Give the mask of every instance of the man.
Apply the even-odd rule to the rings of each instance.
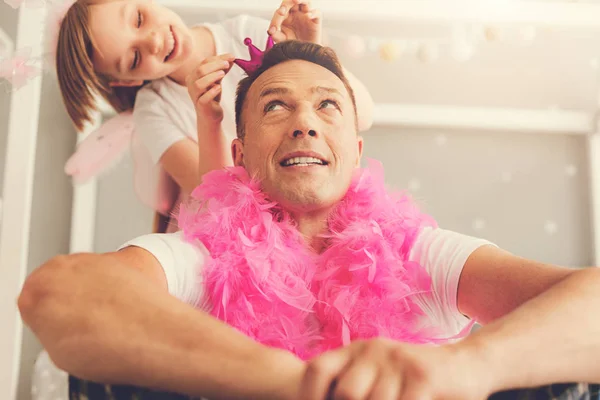
[[[21,314],[58,366],[78,378],[102,383],[132,385],[214,399],[484,399],[494,393],[561,382],[600,382],[600,320],[589,315],[600,306],[600,270],[593,268],[576,271],[516,257],[482,240],[439,229],[404,197],[393,197],[383,190],[376,169],[359,169],[363,143],[357,134],[354,96],[334,53],[318,45],[293,41],[279,44],[265,54],[262,66],[239,84],[236,104],[238,137],[231,146],[237,169],[211,172],[194,194],[198,204],[186,206],[179,217],[183,231],[172,235],[150,235],[133,240],[116,253],[58,256],[29,275],[19,299]],[[484,327],[462,340],[455,341],[469,326],[469,320],[477,320]],[[580,386],[570,386],[572,395]]]

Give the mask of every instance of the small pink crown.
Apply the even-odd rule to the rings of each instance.
[[[235,59],[234,62],[239,66],[249,75],[258,69],[262,64],[265,52],[266,52],[274,46],[274,42],[273,38],[269,35],[267,42],[266,47],[264,51],[259,50],[257,47],[252,44],[252,40],[249,38],[245,38],[244,43],[249,47],[250,60]]]

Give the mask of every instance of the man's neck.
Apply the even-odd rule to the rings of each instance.
[[[308,214],[297,215],[292,215],[297,224],[299,232],[303,235],[307,243],[316,253],[322,253],[325,249],[325,241],[322,236],[322,235],[328,231],[328,220],[329,210]]]
[[[191,54],[183,65],[168,77],[177,83],[184,86],[186,85],[186,77],[206,58],[216,55],[216,47],[214,38],[211,31],[207,28],[199,25],[199,27],[189,28],[192,36],[192,45]]]

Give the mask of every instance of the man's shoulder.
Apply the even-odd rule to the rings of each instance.
[[[119,250],[130,246],[141,247],[154,254],[160,252],[160,253],[169,252],[173,254],[208,254],[207,249],[201,241],[188,238],[183,231],[179,231],[172,233],[154,233],[142,235],[130,240],[119,247]]]

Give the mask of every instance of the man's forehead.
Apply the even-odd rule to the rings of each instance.
[[[282,95],[286,94],[303,93],[336,94],[340,96],[344,96],[346,91],[344,84],[336,75],[327,69],[311,62],[300,60],[291,60],[277,65],[264,72],[252,85],[250,89],[256,99],[275,94]]]
[[[294,93],[294,88],[279,84],[270,84],[263,87],[259,95],[259,98],[267,97],[273,95],[285,95]],[[337,95],[342,96],[342,93],[336,88],[331,87],[327,86],[322,86],[315,85],[311,86],[306,86],[302,88],[304,92],[308,92],[312,94],[320,94],[324,95],[328,94],[332,95],[333,94]]]

